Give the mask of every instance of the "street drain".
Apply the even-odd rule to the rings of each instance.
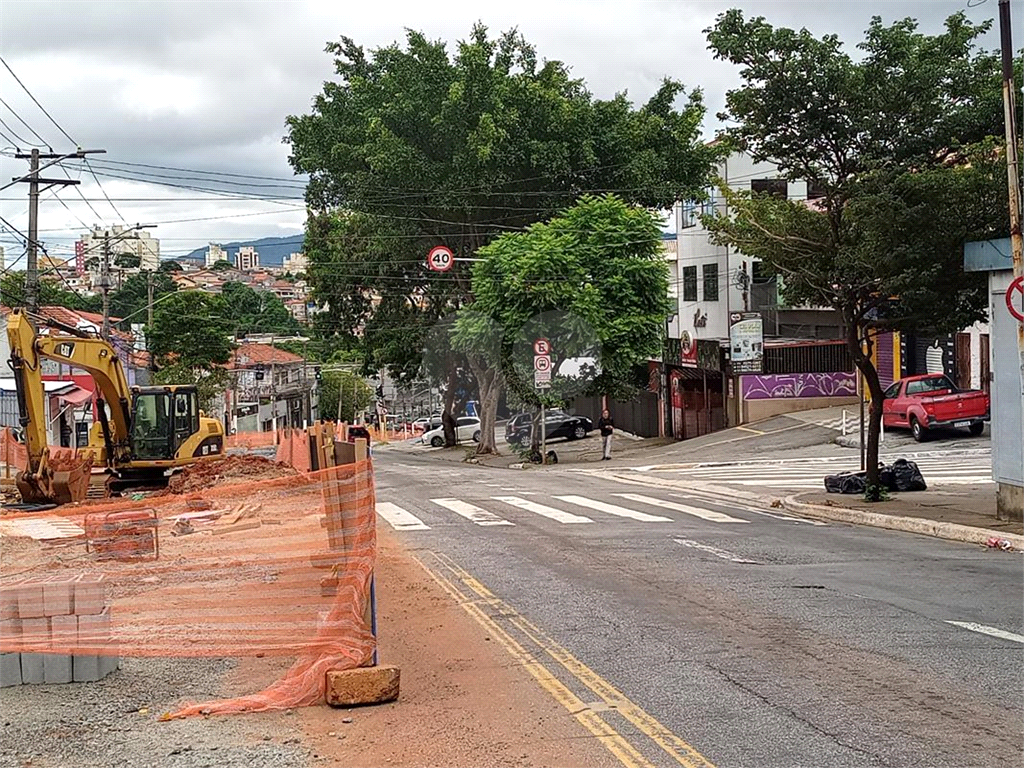
[[[792,585],[792,588],[797,589],[825,589],[825,586],[821,585]]]

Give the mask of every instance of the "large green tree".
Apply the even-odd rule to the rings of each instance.
[[[472,299],[469,269],[462,261],[443,274],[429,272],[423,264],[429,248],[443,243],[461,258],[468,258],[505,231],[518,231],[572,204],[584,192],[616,191],[628,202],[667,209],[678,198],[699,195],[720,149],[702,142],[700,131],[704,110],[699,91],[686,92],[681,84],[667,79],[646,104],[636,108],[623,92],[608,100],[596,99],[562,62],[546,61],[515,30],[494,38],[479,24],[454,49],[410,30],[404,43],[368,51],[346,37],[326,48],[335,58],[336,79],[326,83],[310,114],[288,118],[291,163],[296,171],[310,175],[306,196],[310,209],[305,249],[310,261],[308,276],[316,300],[326,307],[324,331],[363,333],[369,366],[386,367],[401,381],[421,370],[416,356],[434,322]],[[457,376],[455,355],[450,375]]]
[[[61,281],[54,281],[51,277],[47,276],[39,281],[37,295],[37,306],[60,306],[75,310],[96,312],[101,310],[101,299],[97,296],[86,296],[76,291],[72,291]],[[0,279],[0,303],[6,306],[25,306],[25,271],[8,271]]]
[[[233,347],[231,337],[232,323],[227,311],[226,302],[222,296],[195,291],[182,291],[169,296],[154,306],[154,324],[146,329],[149,348],[160,366],[177,365],[189,369],[208,371],[229,361]]]
[[[670,310],[668,268],[661,255],[660,221],[655,214],[611,196],[586,198],[546,223],[532,225],[526,232],[503,235],[477,252],[482,260],[473,269],[473,305],[457,321],[454,336],[455,346],[465,351],[481,390],[482,438],[477,452],[495,452],[493,416],[500,381],[504,379],[519,402],[540,405],[543,396],[533,386],[534,341],[543,338],[550,344],[553,378],[546,405],[561,404],[580,393],[615,394],[632,389],[634,367],[660,354],[665,319]]]
[[[739,10],[722,14],[707,36],[714,55],[740,66],[741,86],[726,95],[731,144],[758,160],[775,162],[784,178],[809,181],[823,195],[811,203],[729,192],[729,211],[707,219],[717,241],[761,259],[783,279],[787,301],[834,307],[844,320],[848,350],[866,382],[872,398],[867,447],[868,484],[874,493],[878,488],[878,446],[883,388],[870,351],[876,335],[888,330],[955,331],[983,317],[986,304],[982,279],[962,272],[962,247],[965,240],[986,238],[1005,232],[1006,174],[993,138],[1002,132],[999,60],[975,45],[989,24],[973,25],[960,13],[950,17],[940,35],[924,35],[910,18],[887,26],[874,17],[856,58],[847,53],[835,36],[815,37],[806,30],[775,29],[762,18],[746,19]]]
[[[278,296],[270,292],[256,290],[244,283],[226,282],[222,288],[226,317],[232,322],[234,334],[241,336],[255,333],[266,334],[293,334],[299,331],[301,327]]]
[[[147,321],[148,291],[148,282],[146,274],[132,274],[126,278],[118,289],[110,293],[110,311],[112,316],[124,319],[128,322],[141,323]],[[177,285],[166,272],[155,272],[153,276],[153,294],[155,302],[167,294],[177,291]]]
[[[329,369],[323,372],[320,388],[319,409],[321,418],[331,420],[338,419],[352,423],[356,415],[364,411],[373,401],[374,394],[372,387],[355,371]]]

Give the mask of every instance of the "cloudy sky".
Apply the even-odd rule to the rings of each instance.
[[[0,136],[0,180],[24,174],[26,162],[9,157],[12,148],[43,142],[62,152],[78,146],[108,150],[90,164],[101,185],[77,162],[64,166],[80,186],[42,195],[39,235],[53,254],[64,254],[87,224],[156,223],[164,255],[185,253],[207,242],[302,233],[302,184],[292,178],[282,137],[286,115],[305,112],[333,68],[324,43],[346,33],[367,48],[392,43],[410,27],[451,42],[463,38],[478,19],[496,31],[518,26],[543,58],[565,60],[599,98],[624,90],[638,103],[647,99],[666,75],[704,89],[708,110],[707,132],[712,133],[725,91],[739,82],[733,66],[712,60],[702,33],[720,12],[738,6],[779,26],[807,27],[816,34],[836,33],[853,47],[874,13],[887,21],[908,16],[919,19],[924,31],[937,32],[948,15],[962,9],[976,22],[996,16],[997,0],[875,0],[871,3],[806,0],[526,0],[493,5],[459,0],[370,2],[178,0],[139,2],[128,0],[3,0],[0,4],[0,55],[56,123],[47,117],[4,67],[0,71]],[[0,215],[23,233],[27,228],[27,186],[21,183],[0,192]],[[23,241],[0,228],[8,265],[23,253]],[[211,187],[247,195],[206,194],[188,187]]]

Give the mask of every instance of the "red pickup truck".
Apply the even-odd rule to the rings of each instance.
[[[974,437],[980,435],[984,428],[984,422],[990,420],[990,398],[985,392],[976,390],[959,390],[946,375],[933,374],[905,378],[893,384],[885,393],[883,408],[883,423],[886,428],[909,428],[918,442],[928,440],[929,430],[937,428],[967,428]]]

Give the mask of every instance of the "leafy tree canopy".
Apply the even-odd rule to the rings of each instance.
[[[682,84],[667,79],[648,102],[637,109],[623,93],[608,100],[595,99],[562,62],[541,60],[533,47],[514,30],[494,38],[479,24],[453,49],[411,30],[404,43],[368,51],[346,37],[326,48],[335,58],[336,80],[326,83],[310,114],[288,118],[292,166],[311,177],[306,196],[311,209],[305,241],[310,263],[308,276],[316,301],[327,306],[334,329],[348,334],[367,325],[368,355],[400,377],[419,367],[405,352],[422,348],[422,331],[470,298],[469,270],[460,262],[448,274],[429,273],[424,266],[425,255],[433,245],[444,244],[465,258],[504,232],[519,230],[556,213],[588,191],[618,191],[627,202],[666,208],[677,198],[698,195],[721,148],[704,144],[699,133],[704,110],[699,91],[685,92]],[[371,317],[380,326],[371,333]]]
[[[301,327],[278,296],[266,291],[258,291],[243,283],[233,282],[225,282],[222,288],[226,317],[232,324],[233,332],[239,336],[256,333],[271,333],[292,334],[298,332]]]
[[[344,421],[353,422],[356,414],[363,412],[373,401],[374,393],[369,384],[355,372],[347,371],[324,371],[320,387],[319,407],[321,418],[330,419],[339,418]]]
[[[231,339],[232,323],[228,315],[226,302],[222,296],[195,291],[182,291],[174,294],[154,306],[154,325],[146,330],[150,349],[160,365],[175,365],[190,369],[208,370],[229,360],[233,346]]]
[[[37,296],[37,306],[60,306],[75,310],[97,312],[101,310],[101,299],[97,296],[86,296],[66,288],[62,282],[56,282],[45,277],[39,281]],[[0,280],[0,301],[6,306],[24,306],[25,302],[24,294],[25,271],[11,271],[4,274]]]
[[[181,265],[178,261],[172,260],[163,260],[158,267],[158,271],[171,273],[184,271]]]
[[[950,17],[940,35],[923,35],[910,18],[887,26],[873,18],[856,62],[833,35],[817,39],[806,30],[775,29],[762,18],[747,19],[736,9],[721,15],[707,36],[714,54],[741,67],[742,85],[727,94],[728,142],[760,161],[774,161],[787,179],[812,181],[824,196],[810,203],[726,191],[731,211],[706,220],[717,241],[761,260],[783,278],[789,302],[831,306],[840,312],[847,329],[847,346],[868,384],[874,403],[882,402],[882,385],[868,352],[874,336],[884,329],[957,330],[984,316],[986,302],[982,277],[962,272],[964,241],[1005,233],[1006,173],[994,138],[1002,132],[1001,79],[998,58],[975,47],[990,24],[972,25],[961,12]],[[870,485],[877,485],[877,456],[881,409],[872,408],[867,451]]]
[[[210,269],[214,271],[222,271],[234,268],[233,265],[229,260],[220,259],[215,262],[211,265]]]
[[[109,294],[111,316],[124,319],[128,322],[141,323],[146,322],[147,318],[148,287],[146,274],[134,274],[128,276],[122,283],[120,288]],[[177,291],[177,285],[166,272],[157,272],[152,275],[153,283],[154,302],[167,294]]]

